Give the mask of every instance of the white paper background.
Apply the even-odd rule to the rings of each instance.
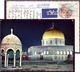
[[[0,0],[0,19],[4,19],[4,0]]]
[[[80,72],[80,54],[75,54],[75,72]]]

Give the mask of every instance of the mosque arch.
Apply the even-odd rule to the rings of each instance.
[[[3,48],[2,47],[1,52],[6,50]]]
[[[68,51],[70,50],[67,50],[67,54],[68,56],[70,52]]]
[[[16,66],[19,66],[20,58],[20,52],[19,48],[16,52]]]
[[[1,51],[2,63],[2,67],[4,67],[5,61],[5,50],[3,48]]]
[[[73,51],[70,51],[71,56],[73,53]]]
[[[63,52],[65,56],[66,52],[66,51],[64,50]]]
[[[7,52],[11,50],[13,50],[15,52],[14,48],[10,47],[6,49],[6,53]]]
[[[58,49],[57,54],[60,54],[60,51]]]
[[[8,49],[7,52],[7,68],[9,66],[14,67],[14,50],[12,49]]]
[[[60,50],[60,55],[62,55],[62,50]]]

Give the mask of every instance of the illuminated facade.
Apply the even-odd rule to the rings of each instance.
[[[31,46],[28,50],[29,59],[32,60],[43,60],[58,61],[64,61],[68,59],[71,59],[72,61],[73,57],[73,46],[71,45],[65,45],[65,37],[63,33],[64,32],[62,32],[58,29],[54,28],[54,26],[52,26],[52,27],[46,30],[43,35],[42,38],[41,43],[42,41],[42,46]]]

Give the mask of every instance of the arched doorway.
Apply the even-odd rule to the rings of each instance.
[[[16,66],[19,66],[20,60],[20,51],[18,49],[16,52]]]
[[[5,53],[3,49],[1,51],[2,61],[1,65],[2,63],[2,67],[4,67],[5,61]]]
[[[10,48],[7,52],[7,67],[13,67],[14,65],[14,51],[11,49]]]

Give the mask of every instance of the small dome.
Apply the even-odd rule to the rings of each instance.
[[[59,29],[53,28],[49,28],[51,29],[46,30],[43,35],[42,40],[51,39],[56,38],[61,39],[65,39],[63,32],[62,33]]]
[[[8,45],[12,44],[15,45],[13,44],[17,44],[21,45],[21,41],[20,40],[17,36],[13,34],[13,30],[11,28],[11,34],[8,35],[4,37],[1,43],[2,44],[10,44]]]

